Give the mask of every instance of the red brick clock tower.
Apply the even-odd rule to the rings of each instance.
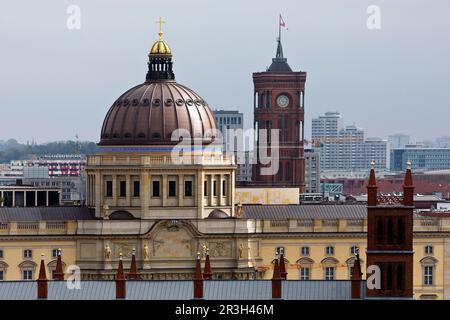
[[[382,298],[393,297],[409,299],[413,297],[413,219],[414,199],[413,186],[410,163],[408,163],[403,186],[404,190],[403,197],[395,196],[381,196],[377,194],[377,186],[372,161],[372,166],[368,186],[368,200],[367,204],[368,212],[368,228],[367,232],[368,236],[367,251],[367,266],[375,265],[379,267],[381,272],[381,288],[377,289],[366,289],[366,294],[367,298]]]
[[[264,142],[262,136],[257,135],[254,157],[258,160],[252,169],[252,183],[256,185],[287,186],[300,188],[300,192],[304,192],[304,149],[303,145],[304,135],[304,104],[306,73],[301,71],[296,72],[291,69],[283,55],[281,40],[278,36],[276,57],[272,59],[272,65],[264,72],[253,73],[254,91],[254,128],[257,132],[262,129],[267,129],[266,145],[270,151],[274,138],[270,133],[271,129],[279,129],[279,168],[275,174],[266,175],[262,174],[261,169],[270,166],[261,159],[259,151]],[[269,150],[267,155],[272,156]]]

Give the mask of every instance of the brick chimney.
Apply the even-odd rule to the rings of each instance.
[[[375,168],[375,163],[372,159],[370,166],[371,166],[369,180],[367,187],[367,205],[370,206],[376,206],[377,204],[377,185],[376,180],[374,166]]]
[[[48,297],[48,280],[46,276],[45,266],[44,259],[44,254],[41,254],[41,260],[39,272],[39,276],[37,280],[37,298],[40,299],[47,299]]]
[[[140,275],[137,269],[136,259],[135,254],[135,249],[133,248],[131,264],[129,273],[128,274],[128,279],[136,280],[140,279]]]
[[[351,298],[354,299],[360,299],[361,297],[361,293],[362,275],[360,261],[359,252],[357,252],[356,255],[356,260],[355,260],[352,272],[351,279]]]
[[[194,282],[194,299],[203,299],[204,295],[203,288],[203,276],[201,270],[200,253],[197,253],[195,272],[193,280]]]
[[[278,256],[275,260],[274,267],[272,282],[272,299],[281,299],[282,287],[281,278],[278,260]]]
[[[211,267],[210,260],[209,251],[206,251],[205,265],[204,267],[203,278],[206,280],[211,280],[213,275]]]
[[[53,276],[54,280],[63,281],[64,279],[64,274],[63,270],[61,253],[61,249],[58,249],[57,256],[57,260],[55,272],[54,271]]]
[[[124,274],[123,264],[122,257],[122,253],[120,253],[118,270],[117,271],[115,282],[116,282],[116,299],[125,299],[126,297],[126,280]]]
[[[280,277],[281,275],[282,280],[286,280],[287,278],[287,273],[284,259],[284,255],[285,254],[281,253],[280,258],[279,268],[280,272]]]

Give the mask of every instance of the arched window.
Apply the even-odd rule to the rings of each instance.
[[[287,162],[285,166],[285,180],[288,181],[291,179],[291,166],[290,162]]]
[[[397,244],[402,245],[405,243],[405,229],[404,231],[405,226],[404,222],[404,218],[398,218],[397,225]]]
[[[384,233],[384,229],[383,220],[382,218],[377,218],[377,233],[376,231],[377,237],[377,244],[383,244]]]
[[[393,268],[391,264],[388,264],[386,270],[386,288],[387,290],[391,290],[392,289],[393,281]]]
[[[403,266],[402,264],[398,264],[397,269],[397,275],[396,273],[397,281],[397,289],[400,290],[404,290],[404,271]]]
[[[35,278],[35,272],[37,265],[35,262],[31,261],[25,261],[19,264],[19,268],[21,271],[22,280],[34,280]]]
[[[391,217],[390,216],[387,220],[387,243],[389,244],[393,244],[393,222]]]
[[[435,281],[434,281],[436,269],[436,264],[437,266],[438,261],[436,258],[429,256],[420,260],[422,267],[423,281],[423,285],[430,286],[431,286],[435,285]]]
[[[0,281],[6,280],[6,273],[8,266],[9,265],[4,262],[0,261]]]

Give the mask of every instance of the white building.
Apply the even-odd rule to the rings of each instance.
[[[217,125],[222,135],[223,152],[232,152],[234,155],[237,162],[236,181],[251,181],[251,167],[249,151],[244,149],[242,150],[238,150],[238,146],[240,145],[236,139],[240,137],[231,132],[234,130],[243,130],[243,113],[235,110],[214,110],[214,114],[216,119]],[[245,146],[244,141],[241,141],[243,147]],[[234,141],[230,141],[230,139],[234,139]]]
[[[344,126],[344,120],[338,112],[327,112],[324,116],[320,116],[312,120],[312,139],[320,155],[320,167],[321,171],[341,171],[350,172],[368,169],[370,164],[371,160],[375,160],[375,165],[378,170],[385,170],[388,166],[388,146],[387,141],[377,138],[371,138],[365,139],[364,130],[354,125]]]
[[[391,149],[398,148],[403,148],[408,144],[410,143],[410,137],[409,135],[401,134],[393,134],[395,135],[390,135],[388,138],[389,145]]]

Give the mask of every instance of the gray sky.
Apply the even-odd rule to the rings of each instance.
[[[238,109],[245,113],[245,122],[248,127],[252,125],[252,72],[263,71],[270,63],[276,49],[278,14],[282,13],[288,28],[282,35],[284,52],[292,69],[307,71],[306,96],[306,133],[310,136],[310,119],[330,110],[338,110],[343,114],[346,124],[355,124],[365,129],[368,136],[386,137],[391,133],[404,132],[419,140],[450,134],[448,123],[450,116],[450,19],[450,1],[446,0],[294,0],[290,1],[236,0],[219,1],[193,0],[136,1],[52,0],[30,1],[16,0],[2,3],[0,14],[0,139],[15,138],[22,142],[35,138],[38,142],[71,139],[78,133],[81,140],[98,141],[103,118],[110,106],[121,93],[145,79],[148,49],[157,38],[157,20],[160,15],[167,22],[164,26],[165,38],[174,53],[174,69],[177,81],[190,87],[200,94],[212,108]],[[68,30],[66,9],[73,3],[81,8],[81,30]],[[381,30],[369,30],[366,25],[368,6],[373,4],[381,7]]]

